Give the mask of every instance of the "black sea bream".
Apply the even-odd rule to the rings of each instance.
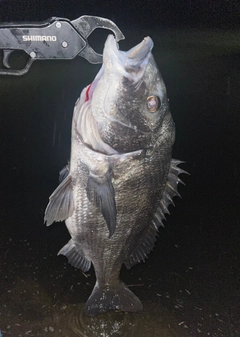
[[[136,312],[142,309],[142,304],[119,278],[120,270],[123,263],[128,269],[145,259],[154,246],[158,230],[174,196],[178,195],[177,186],[181,181],[177,176],[184,171],[177,167],[180,161],[172,159],[172,147],[175,137],[175,129],[169,108],[165,85],[151,53],[153,42],[150,37],[146,37],[141,43],[126,52],[120,51],[113,35],[109,35],[106,41],[103,54],[103,65],[92,84],[83,90],[75,106],[72,124],[72,141],[69,171],[62,172],[63,180],[51,196],[45,214],[45,220],[48,226],[55,221],[65,221],[72,239],[58,252],[67,257],[70,264],[86,273],[93,263],[97,281],[92,293],[85,306],[85,311],[89,316],[105,312],[111,309]]]

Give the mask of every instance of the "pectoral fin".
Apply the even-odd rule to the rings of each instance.
[[[112,184],[110,171],[106,173],[106,174],[102,176],[98,176],[90,174],[88,179],[87,186],[87,194],[89,201],[93,203],[99,210],[102,214],[107,224],[109,232],[109,237],[113,236],[116,226],[116,212],[115,193],[114,188]]]
[[[68,175],[57,188],[50,197],[49,200],[45,213],[44,221],[48,227],[50,225],[55,221],[63,221],[65,220],[72,215],[74,208],[74,206],[72,194],[72,183],[71,176]]]

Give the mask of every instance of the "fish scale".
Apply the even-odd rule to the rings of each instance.
[[[116,40],[110,35],[106,41],[103,53],[103,65],[91,85],[84,89],[75,105],[72,124],[72,137],[70,167],[61,171],[60,176],[64,179],[50,197],[50,200],[45,213],[45,220],[49,226],[53,221],[65,220],[71,239],[59,252],[67,257],[70,264],[85,271],[89,270],[92,263],[96,276],[96,283],[92,292],[85,305],[85,313],[91,316],[111,310],[117,310],[135,312],[142,310],[142,305],[140,301],[119,278],[122,263],[129,269],[140,262],[145,260],[154,246],[157,235],[174,196],[178,195],[177,186],[181,181],[178,176],[185,171],[177,167],[181,162],[172,158],[172,147],[175,140],[175,127],[171,115],[165,86],[151,52],[153,45],[151,38],[147,37],[139,44],[126,52],[119,50]]]

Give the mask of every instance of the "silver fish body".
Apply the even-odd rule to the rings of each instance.
[[[67,257],[70,264],[87,272],[93,263],[97,281],[92,293],[85,306],[85,310],[88,315],[95,315],[111,309],[136,312],[142,310],[142,304],[119,278],[122,263],[128,268],[145,259],[154,246],[158,230],[174,196],[178,195],[177,186],[181,181],[177,176],[184,171],[177,167],[180,161],[172,159],[172,147],[175,137],[175,129],[168,103],[166,89],[151,52],[153,45],[151,38],[147,37],[138,45],[126,52],[120,51],[114,37],[110,34],[105,44],[103,55],[103,66],[90,86],[84,89],[75,106],[72,124],[72,141],[70,167],[61,173],[63,180],[51,196],[45,214],[45,220],[48,226],[55,221],[65,221],[72,239],[58,252]]]

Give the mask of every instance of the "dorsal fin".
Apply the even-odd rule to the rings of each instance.
[[[153,248],[155,244],[157,233],[158,231],[152,223],[151,223],[143,239],[136,249],[131,255],[128,260],[124,261],[125,266],[129,269],[139,262],[144,261],[147,257],[147,256]]]
[[[184,184],[180,178],[177,176],[182,173],[188,174],[188,173],[177,166],[180,164],[185,162],[177,160],[172,158],[171,162],[167,180],[160,203],[160,204],[155,213],[152,222],[157,230],[160,226],[164,227],[163,223],[162,222],[163,218],[165,221],[165,214],[169,214],[169,212],[168,208],[170,204],[174,204],[173,200],[172,200],[174,196],[176,196],[180,197],[180,194],[178,193],[177,188],[178,184],[180,183]]]
[[[136,264],[140,262],[145,260],[150,252],[153,248],[155,243],[158,230],[160,226],[164,226],[162,222],[163,218],[165,220],[165,213],[169,214],[168,208],[170,204],[174,204],[172,198],[175,196],[180,196],[177,190],[178,183],[185,184],[178,177],[179,174],[184,173],[188,174],[187,172],[177,167],[180,164],[184,162],[172,159],[165,188],[161,199],[160,204],[155,213],[152,221],[145,235],[134,252],[131,255],[128,260],[124,261],[125,266],[129,269]]]

